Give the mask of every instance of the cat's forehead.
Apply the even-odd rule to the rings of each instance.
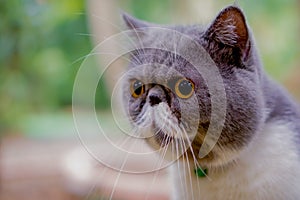
[[[161,82],[175,78],[182,77],[191,79],[198,78],[200,73],[198,70],[203,66],[207,65],[209,55],[201,44],[201,29],[197,26],[187,27],[189,28],[178,26],[179,27],[167,28],[150,28],[144,29],[145,33],[140,36],[136,43],[135,49],[131,54],[130,72],[128,74],[129,79],[134,78],[145,79],[150,82]]]
[[[168,66],[164,64],[153,63],[149,63],[147,64],[142,64],[134,67],[129,70],[126,74],[126,79],[130,81],[131,80],[137,79],[143,81],[143,83],[148,84],[159,84],[163,85],[167,84],[169,80],[171,80],[179,78],[187,78],[187,75],[181,71],[172,66]]]
[[[196,42],[198,42],[204,32],[204,28],[203,27],[198,25],[193,25],[195,26],[179,26],[157,27],[149,27],[139,30],[144,33],[138,37],[138,39],[135,44],[137,47],[144,48],[150,46],[153,48],[161,48],[168,49],[174,51],[178,50],[179,49],[186,48],[186,44],[179,41],[182,40],[186,40],[187,38]]]
[[[157,82],[162,82],[167,81],[171,79],[182,78],[195,79],[199,78],[201,73],[199,70],[203,64],[204,63],[195,63],[195,65],[191,63],[186,59],[179,55],[174,52],[169,52],[164,50],[156,49],[140,49],[139,51],[134,53],[132,57],[132,62],[127,73],[127,77],[130,79],[136,78],[146,80],[150,82],[152,81]]]

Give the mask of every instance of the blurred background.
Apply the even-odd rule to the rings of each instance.
[[[124,27],[120,19],[120,11],[125,11],[139,18],[157,23],[173,24],[178,23],[188,24],[199,23],[209,23],[220,9],[233,2],[228,0],[215,1],[190,0],[93,0],[0,0],[0,200],[29,199],[96,199],[100,196],[104,197],[108,195],[96,189],[101,186],[101,180],[95,184],[93,178],[85,179],[76,178],[80,173],[91,168],[82,166],[77,167],[76,162],[83,163],[80,159],[83,154],[80,150],[81,145],[78,139],[72,116],[72,90],[76,74],[84,58],[98,44],[106,38],[121,31]],[[248,21],[256,39],[266,71],[289,90],[296,100],[300,101],[300,40],[300,0],[240,0],[239,3],[246,14]],[[109,71],[101,82],[96,94],[96,109],[110,120],[110,96],[118,71]],[[123,188],[123,192],[118,193],[117,199],[134,199],[131,191]],[[151,195],[157,199],[168,199],[166,192],[158,190]],[[104,122],[108,128],[112,122],[108,120]],[[97,67],[102,68],[101,60],[98,60]],[[120,64],[120,71],[125,68]],[[163,179],[159,182],[165,184]],[[87,132],[92,131],[87,128]]]

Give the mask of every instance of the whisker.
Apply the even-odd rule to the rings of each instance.
[[[182,188],[186,189],[185,188],[185,186],[184,181],[182,175],[182,173],[178,173],[180,181],[181,187]],[[179,142],[178,140],[174,140],[176,141],[176,153],[177,157],[175,158],[179,159],[180,156],[179,151],[178,144],[179,146]],[[181,170],[180,167],[180,162],[181,161],[177,160],[177,165],[178,171]]]
[[[95,37],[95,35],[94,34],[86,33],[76,33],[76,35],[82,36]]]
[[[206,178],[208,178],[210,180],[212,179],[204,172],[199,163],[198,160],[195,155],[194,152],[191,142],[188,138],[188,134],[186,132],[184,128],[182,128],[183,132],[187,138],[188,145],[190,149],[190,151],[193,157],[193,159],[195,163],[196,169],[199,168],[200,168],[203,174],[205,174]]]
[[[189,139],[185,130],[186,129],[182,129],[182,132],[186,135],[188,144],[189,147],[193,157],[194,169],[198,169],[200,166],[200,165],[197,159],[196,160],[196,156],[195,156],[193,148]],[[201,193],[200,190],[200,184],[198,179],[196,179],[197,181],[197,186],[199,193]],[[186,151],[186,154],[188,157],[187,153]],[[205,174],[206,176],[208,175],[206,174]]]
[[[98,16],[94,14],[91,15],[96,18],[97,18],[97,19],[102,21],[108,24],[117,29],[117,30],[121,32],[124,31],[123,27],[118,26],[115,24],[111,23],[111,21],[107,20],[102,17]],[[134,45],[135,49],[138,49],[138,44],[136,44],[136,42],[127,34],[125,34],[127,39],[129,39],[126,41],[128,41],[132,44],[130,45]],[[138,34],[136,29],[133,29],[136,35],[138,36],[139,42],[141,42],[141,40],[139,36],[139,34]]]
[[[103,168],[105,169],[101,170],[100,174],[96,175],[98,178],[97,178],[95,178],[95,181],[87,193],[83,199],[86,200],[90,199],[90,196],[92,199],[92,196],[97,196],[94,192],[94,190],[96,190],[98,183],[99,182],[101,181],[101,178],[99,178],[100,177],[104,176],[102,175],[105,174],[108,169],[109,168],[105,167]]]
[[[129,153],[130,152],[126,152],[126,155],[119,171],[113,186],[109,199],[113,199],[113,196],[118,182],[120,178],[122,172],[128,159]],[[136,141],[130,146],[132,147],[136,146],[134,144]]]
[[[186,162],[188,170],[190,189],[191,189],[190,191],[192,195],[192,199],[194,199],[194,194],[192,180],[191,170],[192,170],[189,163],[189,160],[188,155],[186,150],[183,155],[183,158],[186,157]],[[182,143],[184,147],[185,150],[186,148],[185,143],[183,139],[182,142]]]
[[[150,183],[150,188],[147,193],[144,199],[148,200],[146,199],[148,199],[150,194],[150,190],[153,186],[156,180],[160,170],[159,168],[161,167],[164,161],[164,158],[167,152],[167,149],[168,147],[164,149],[163,152],[162,156],[161,157],[160,161],[156,162],[159,163],[158,166],[155,165],[156,168],[157,166],[159,170],[156,170],[154,177],[152,180],[151,185]]]

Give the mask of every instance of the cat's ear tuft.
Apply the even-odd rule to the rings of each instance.
[[[221,11],[214,21],[210,26],[206,32],[206,38],[231,47],[237,47],[243,50],[241,51],[246,50],[249,38],[249,35],[247,26],[245,18],[243,13],[240,8],[239,8],[235,6],[230,6]]]
[[[146,22],[135,18],[124,12],[122,14],[122,18],[125,23],[125,25],[126,25],[128,29],[134,29],[145,28],[150,26],[150,24]]]

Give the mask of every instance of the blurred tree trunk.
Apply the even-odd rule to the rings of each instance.
[[[113,0],[88,0],[87,5],[89,21],[90,28],[92,35],[92,39],[95,47],[107,38],[121,31],[117,29],[120,25],[120,12],[117,5],[116,6],[117,1]],[[115,62],[111,64],[109,68],[106,68],[108,66],[103,66],[104,60],[103,56],[98,60],[99,66],[102,70],[106,67],[105,75],[104,79],[106,83],[107,88],[109,92],[112,92],[116,83],[124,70],[124,64],[120,59]],[[115,46],[109,46],[110,50],[117,53],[119,48],[116,44]]]
[[[175,12],[177,13],[173,14],[176,16],[176,23],[187,23],[187,22],[192,24],[197,23],[207,23],[214,15],[214,11],[213,13],[215,3],[213,2],[215,1],[199,0],[188,0],[184,1],[180,0],[176,0],[176,3],[174,4],[176,8]]]
[[[298,20],[300,17],[300,0],[298,2]],[[299,41],[297,42],[300,42],[300,22],[298,22],[298,31],[299,35],[298,33],[299,38],[298,39]]]

